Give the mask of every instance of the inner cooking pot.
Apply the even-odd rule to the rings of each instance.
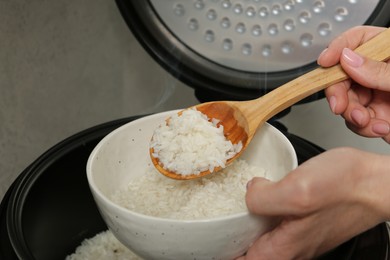
[[[241,100],[256,98],[317,66],[316,61],[319,54],[333,38],[349,28],[358,25],[367,24],[385,26],[389,24],[390,1],[382,0],[359,1],[353,0],[330,1],[318,0],[277,0],[273,1],[253,0],[193,0],[189,1],[177,0],[116,0],[119,9],[134,35],[155,60],[173,75],[195,89],[198,98],[202,101],[221,99]],[[316,94],[305,101],[322,97],[322,94]]]
[[[86,130],[70,137],[56,145],[41,156],[24,171],[19,176],[7,193],[0,206],[0,259],[14,260],[19,259],[36,259],[41,260],[64,259],[68,255],[74,252],[84,239],[94,236],[107,228],[98,211],[89,189],[86,176],[86,163],[91,152],[100,140],[109,133],[120,126],[139,117],[130,117],[106,123]],[[319,259],[387,259],[387,253],[389,241],[386,224],[381,224],[355,237]],[[280,123],[274,122],[275,126],[284,133],[293,145],[300,163],[322,152],[321,148],[288,132]]]

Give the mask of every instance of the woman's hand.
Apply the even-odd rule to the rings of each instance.
[[[260,178],[255,178],[249,183],[246,198],[247,206],[252,213],[260,215],[281,217],[282,221],[276,228],[260,237],[240,260],[277,259],[311,259],[333,248],[354,236],[384,221],[389,218],[390,192],[390,171],[389,156],[382,156],[369,153],[350,148],[338,148],[326,152],[305,162],[279,182],[273,182]]]
[[[388,62],[377,62],[361,56],[352,51],[359,46],[384,30],[385,28],[365,26],[359,26],[349,30],[331,42],[328,48],[322,53],[318,59],[318,64],[324,67],[332,66],[340,62],[341,66],[350,77],[350,79],[327,88],[325,91],[331,110],[336,114],[342,115],[346,122],[347,127],[357,134],[367,137],[381,137],[388,143],[390,143],[390,66]]]
[[[255,178],[248,183],[246,202],[250,212],[260,215],[280,217],[282,222],[274,229],[260,237],[240,260],[277,259],[310,259],[318,256],[346,241],[352,237],[380,223],[390,219],[390,156],[373,154],[350,148],[337,148],[323,153],[305,162],[277,183],[260,178]],[[332,112],[343,116],[348,127],[357,134],[368,137],[381,137],[390,144],[390,66],[388,62],[377,62],[358,55],[351,51],[386,28],[360,26],[349,30],[333,41],[319,57],[318,63],[325,68],[340,63],[350,79],[327,88],[325,92]]]

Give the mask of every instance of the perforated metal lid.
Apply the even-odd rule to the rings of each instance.
[[[380,0],[221,0],[116,0],[123,16],[134,34],[150,54],[173,75],[197,90],[208,91],[218,97],[219,93],[228,94],[225,98],[234,99],[245,99],[257,97],[306,72],[316,66],[316,60],[319,54],[333,38],[353,26],[367,24],[385,26],[389,24],[390,1]]]
[[[240,70],[255,72],[270,72],[287,70],[303,66],[314,61],[330,40],[352,26],[364,24],[377,5],[380,0],[342,0],[334,1],[318,0],[314,1],[294,0],[271,1],[267,0],[238,1],[230,0],[197,0],[193,1],[183,0],[151,0],[154,9],[164,23],[175,36],[197,53],[221,65]]]

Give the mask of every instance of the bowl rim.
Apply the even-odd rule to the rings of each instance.
[[[155,221],[171,223],[206,223],[236,219],[244,217],[251,218],[258,218],[265,217],[250,213],[248,209],[243,212],[238,212],[233,214],[200,219],[176,219],[152,216],[137,212],[121,206],[114,202],[105,195],[103,193],[98,187],[94,180],[92,172],[92,166],[94,159],[102,146],[115,135],[119,132],[123,131],[123,129],[129,127],[129,125],[137,124],[143,121],[149,120],[156,117],[166,117],[183,110],[184,109],[176,109],[174,110],[164,111],[144,116],[124,124],[115,129],[101,139],[97,145],[94,148],[88,158],[86,166],[86,171],[88,184],[94,197],[97,196],[107,205],[114,208],[122,213],[129,213],[136,217]],[[290,140],[278,129],[267,122],[264,124],[271,128],[279,138],[283,139],[286,146],[291,153],[290,154],[292,158],[292,170],[298,166],[298,161],[296,152]]]

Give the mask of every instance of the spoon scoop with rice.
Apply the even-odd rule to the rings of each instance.
[[[339,64],[332,67],[326,68],[317,68],[273,90],[260,98],[248,101],[223,101],[202,103],[193,107],[211,119],[218,119],[218,125],[222,125],[224,136],[234,144],[242,143],[242,149],[226,161],[226,165],[231,163],[240,156],[245,149],[250,143],[258,128],[262,126],[265,122],[280,112],[312,94],[322,90],[329,86],[347,79],[348,77]],[[355,49],[356,52],[366,57],[379,61],[385,61],[390,58],[390,29],[386,29],[381,33],[367,42]],[[168,177],[179,180],[187,180],[201,177],[222,169],[222,167],[216,167],[213,171],[207,170],[192,174],[181,174],[170,170],[162,164],[158,157],[155,156],[153,146],[150,150],[151,159],[154,165],[159,172]],[[169,119],[165,122],[169,125]]]

